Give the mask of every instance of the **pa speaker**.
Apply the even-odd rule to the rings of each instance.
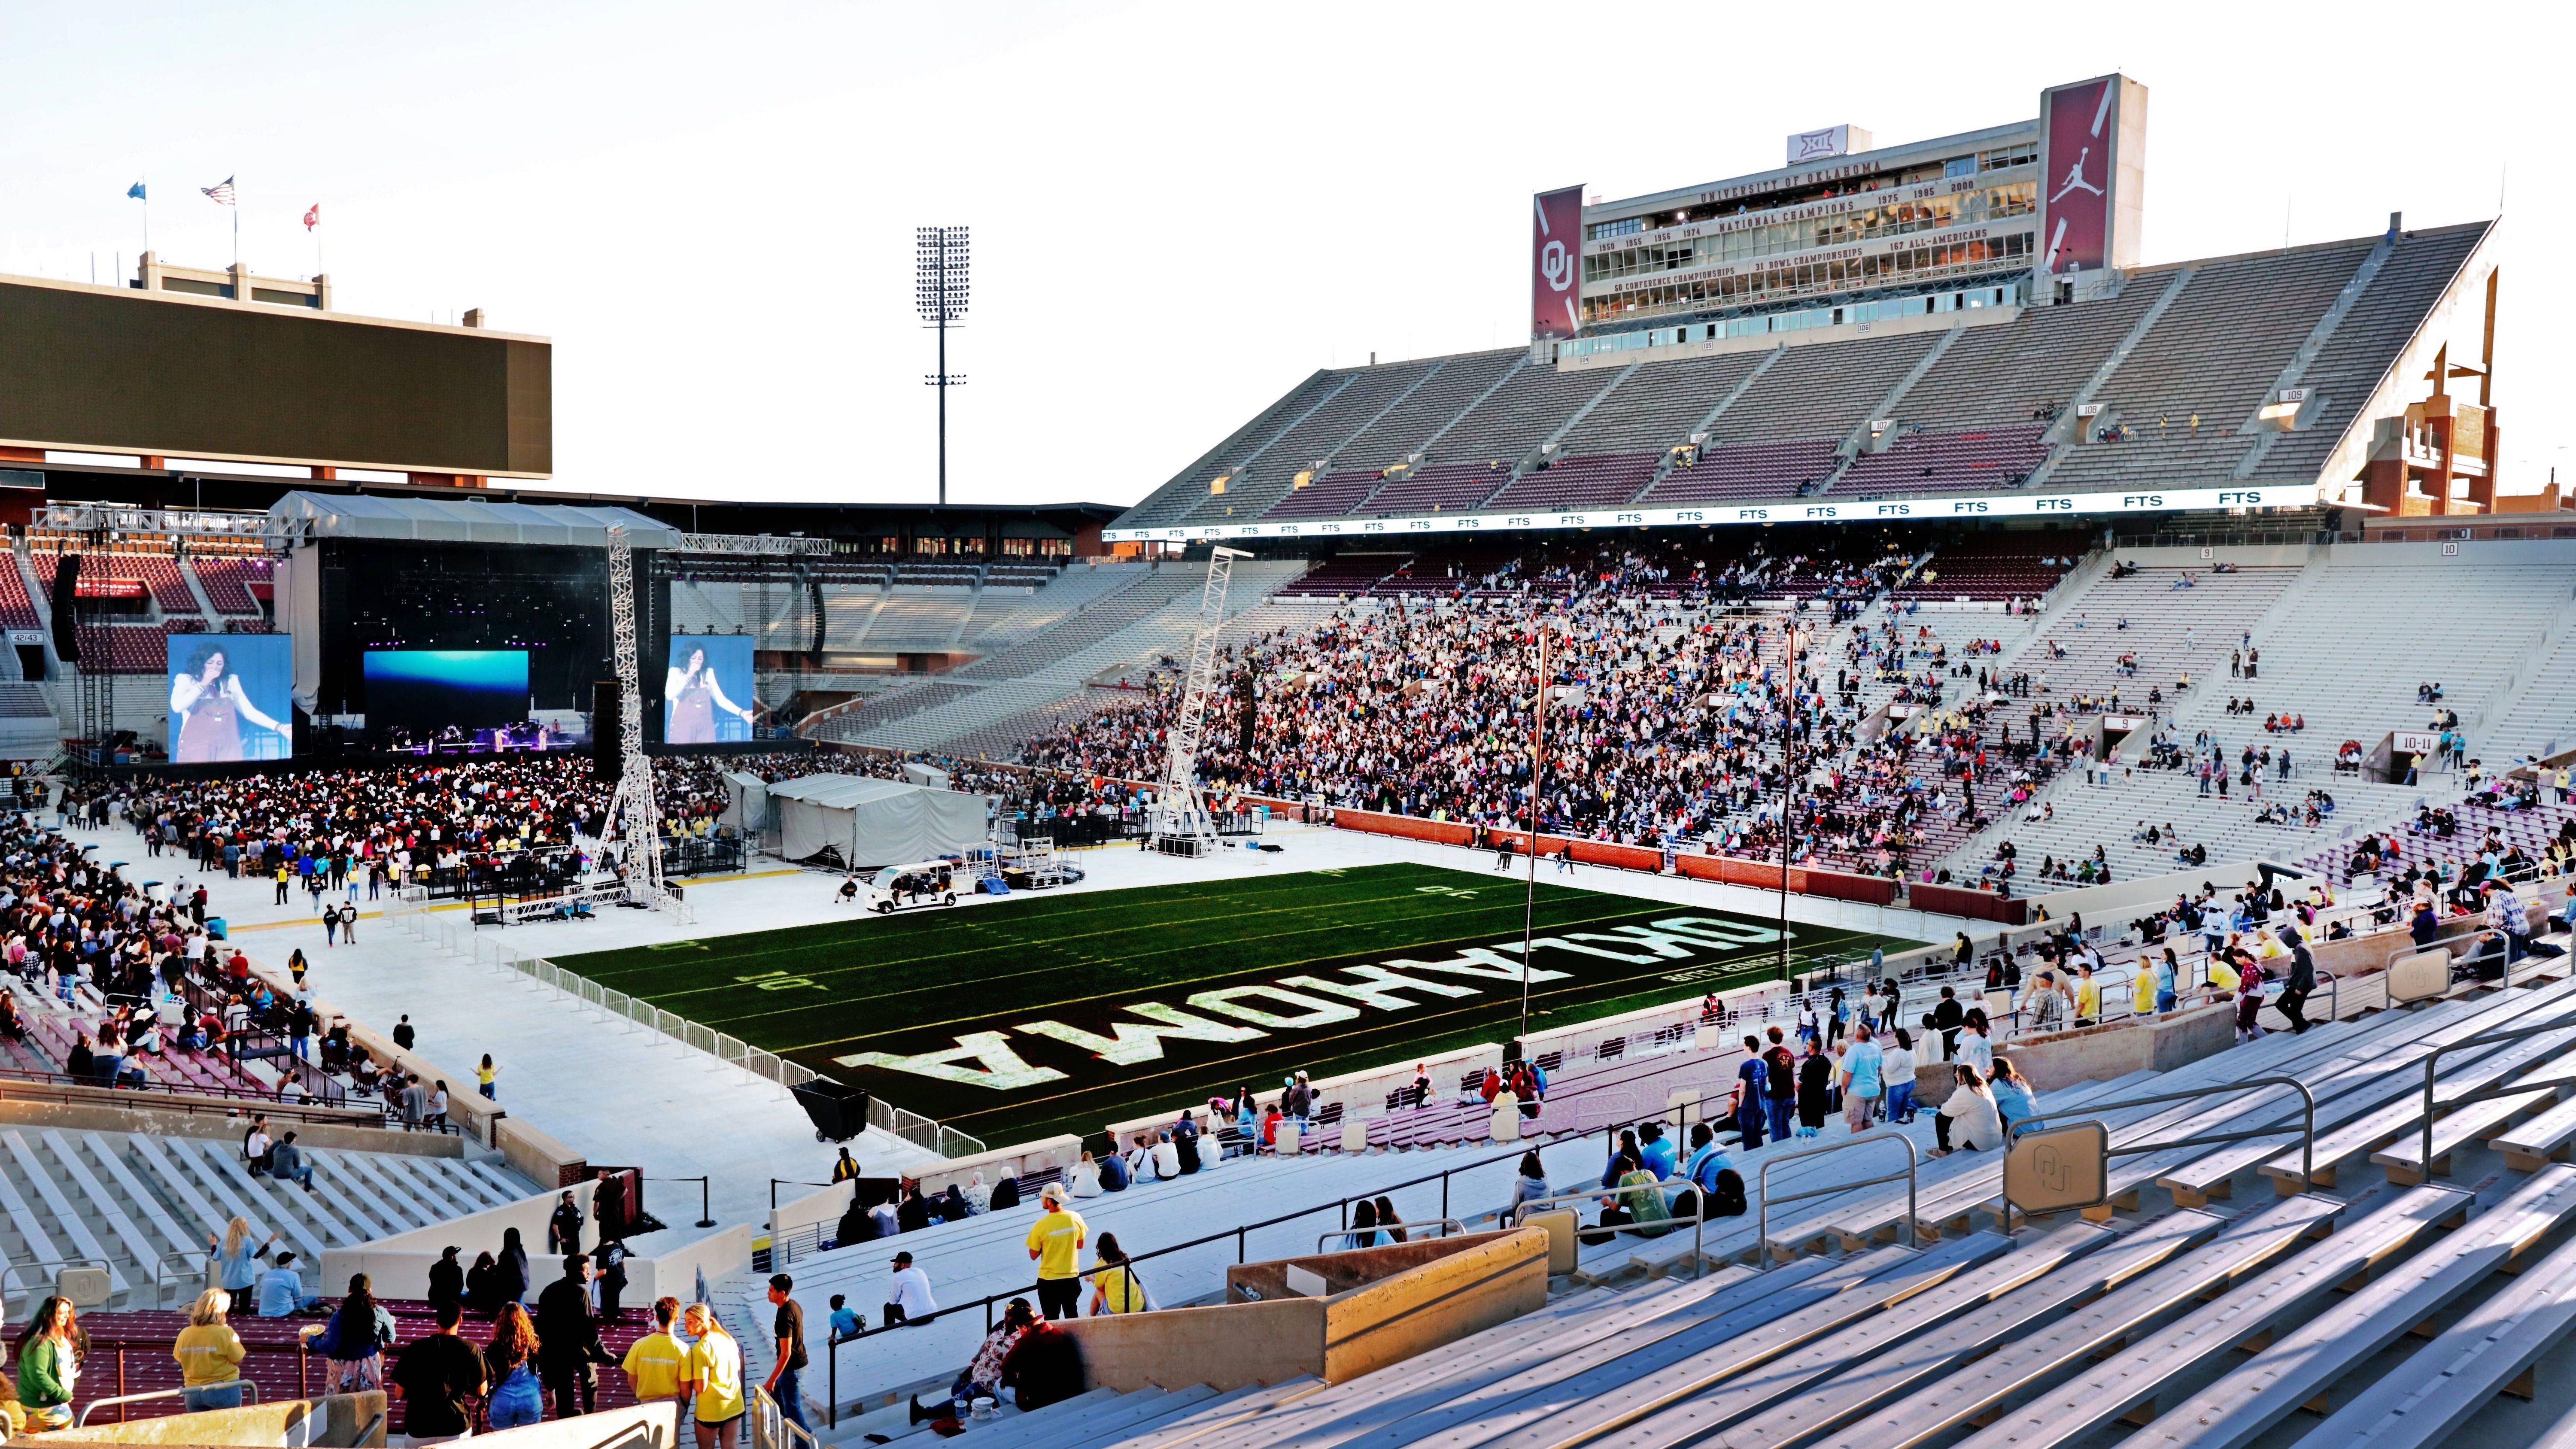
[[[594,771],[600,778],[614,778],[621,772],[623,751],[621,694],[618,682],[612,679],[596,681],[594,685],[592,730]]]
[[[80,656],[77,626],[77,587],[83,556],[77,552],[61,556],[52,587],[50,602],[52,635],[56,653],[63,662],[77,662]]]

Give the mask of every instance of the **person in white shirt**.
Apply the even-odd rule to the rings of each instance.
[[[1886,1083],[1886,1115],[1891,1124],[1909,1123],[1914,1120],[1915,1059],[1908,1030],[1897,1028],[1892,1034],[1893,1044],[1883,1049],[1880,1071]]]
[[[1159,1134],[1152,1152],[1152,1159],[1156,1175],[1165,1180],[1175,1179],[1180,1175],[1181,1169],[1179,1150],[1167,1133]]]
[[[1975,1069],[1981,1082],[1991,1072],[1993,1058],[1991,1045],[1978,1015],[1971,1015],[1962,1031],[1954,1059],[1958,1065]]]
[[[1085,1151],[1074,1169],[1069,1189],[1070,1195],[1076,1198],[1100,1197],[1104,1191],[1101,1181],[1099,1168],[1089,1152]]]
[[[914,1264],[913,1256],[908,1250],[896,1254],[892,1260],[891,1297],[884,1307],[883,1322],[888,1326],[906,1324],[935,1312],[937,1307],[932,1296],[930,1281],[926,1273]]]
[[[1998,1145],[2003,1135],[2000,1114],[1982,1075],[1962,1064],[1956,1068],[1956,1084],[1950,1096],[1942,1103],[1936,1121],[1937,1157],[1958,1150],[1988,1150]]]

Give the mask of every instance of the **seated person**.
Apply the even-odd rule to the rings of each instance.
[[[255,1285],[259,1316],[267,1318],[287,1317],[311,1311],[319,1305],[320,1297],[302,1294],[299,1274],[294,1267],[295,1253],[281,1249],[271,1265],[258,1276]]]

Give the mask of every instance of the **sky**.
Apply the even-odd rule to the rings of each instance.
[[[1615,198],[1777,167],[1786,133],[1850,122],[1888,145],[2035,116],[2042,87],[2120,70],[2149,87],[2144,260],[2152,263],[2376,234],[2393,210],[2426,227],[2506,216],[2496,390],[2508,492],[2576,471],[2566,410],[2576,309],[2558,255],[2576,209],[2557,173],[2562,48],[2535,7],[2454,3],[2428,32],[2420,6],[2277,10],[2182,4],[2014,21],[2007,10],[1851,4],[1805,35],[1796,17],[1688,1],[1641,11],[1567,4],[801,4],[58,4],[0,4],[0,272],[109,280],[144,248],[145,208],[124,194],[146,180],[152,247],[176,265],[229,265],[232,217],[197,189],[236,179],[243,260],[265,275],[331,274],[340,311],[448,322],[479,306],[492,326],[554,339],[556,487],[714,498],[916,502],[936,496],[932,340],[913,313],[914,228],[971,226],[974,300],[951,344],[948,498],[961,503],[1135,502],[1316,368],[1501,346],[1526,338],[1530,193],[1574,183]]]

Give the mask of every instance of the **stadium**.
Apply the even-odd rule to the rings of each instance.
[[[1780,168],[1612,199],[1572,186],[1531,197],[1527,343],[1312,371],[1126,506],[664,496],[557,473],[553,338],[336,311],[330,283],[142,259],[108,283],[0,275],[1,756],[10,761],[0,1025],[0,1306],[16,1324],[11,1430],[86,1442],[676,1444],[804,1449],[926,1436],[1103,1446],[1440,1445],[2563,1444],[2576,1435],[2576,977],[2576,506],[2507,465],[2495,388],[2501,221],[2469,218],[2197,261],[2144,259],[2148,86],[2113,73],[1996,101],[1997,125],[1887,145],[1848,125],[1790,135]],[[952,241],[925,233],[925,295],[944,326]],[[473,1388],[431,1374],[461,1317]]]

